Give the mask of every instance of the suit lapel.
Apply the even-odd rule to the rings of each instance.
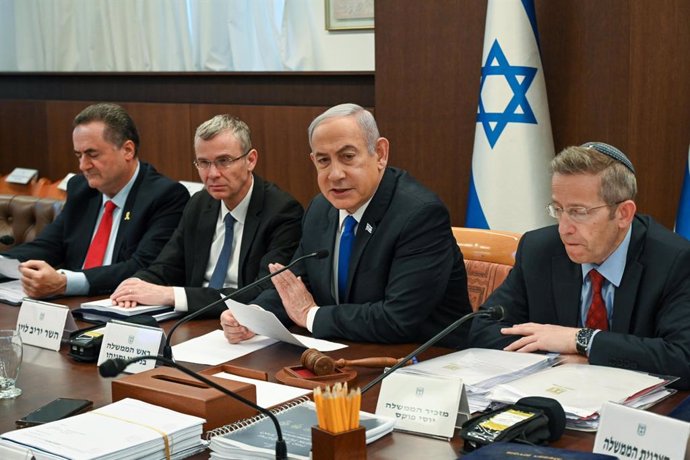
[[[148,174],[149,165],[139,161],[139,171],[134,183],[127,197],[125,205],[120,214],[120,220],[118,230],[112,255],[112,263],[120,262],[120,252],[124,241],[125,241],[133,222],[140,217],[138,211],[140,210],[137,206],[139,203],[136,198],[144,178]]]
[[[329,255],[324,262],[326,269],[309,273],[310,283],[313,288],[321,286],[327,286],[327,291],[322,294],[329,297],[329,304],[335,304],[335,293],[333,292],[334,268],[334,253],[336,237],[338,231],[339,215],[338,210],[329,205],[325,218],[317,230],[311,237],[309,246],[318,249],[328,249]]]
[[[252,195],[248,207],[243,231],[242,240],[240,243],[239,266],[238,273],[238,286],[242,287],[245,284],[243,267],[246,266],[246,259],[255,237],[257,233],[258,227],[261,220],[260,215],[264,206],[264,187],[263,180],[254,174],[254,181]]]
[[[620,287],[615,290],[613,315],[612,320],[612,331],[627,333],[630,329],[630,323],[636,303],[636,299],[644,267],[638,260],[643,248],[643,243],[646,236],[646,229],[635,219],[633,222],[633,228],[626,261],[626,265],[621,282]]]
[[[101,207],[103,203],[102,194],[93,188],[93,194],[89,199],[86,208],[85,217],[84,217],[87,222],[92,222],[90,226],[77,225],[74,227],[79,234],[75,240],[78,249],[74,252],[80,254],[80,260],[83,262],[89,249],[92,237],[95,231],[95,227]]]
[[[582,277],[580,265],[574,263],[564,254],[552,258],[552,279],[553,291],[551,300],[555,306],[556,318],[556,324],[573,327],[578,326],[579,320],[581,290],[582,288]]]
[[[220,208],[221,202],[207,195],[206,202],[200,213],[197,233],[193,238],[194,241],[192,259],[193,257],[192,272],[190,277],[192,285],[201,285],[209,262],[210,247],[212,243]]]

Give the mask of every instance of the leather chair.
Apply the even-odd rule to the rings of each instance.
[[[47,224],[53,221],[62,209],[64,202],[59,200],[20,195],[0,195],[0,235],[11,235],[15,240],[14,244],[8,246],[0,245],[0,251],[19,244],[33,240]]]
[[[513,232],[459,227],[453,227],[452,230],[459,247],[462,251],[468,277],[468,290],[471,306],[475,312],[486,300],[491,293],[503,282],[514,265],[517,247],[521,235]]]

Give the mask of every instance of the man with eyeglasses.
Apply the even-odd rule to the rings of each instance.
[[[173,305],[179,312],[192,312],[242,287],[269,273],[268,266],[271,262],[287,263],[293,255],[301,235],[302,207],[293,197],[254,173],[259,154],[252,146],[249,127],[241,119],[227,115],[218,115],[198,126],[194,138],[195,158],[194,162],[205,188],[192,197],[174,234],[153,264],[122,283],[111,296],[113,303],[125,307],[132,307],[139,304],[158,305]],[[244,293],[238,300],[245,301],[254,299],[269,283]],[[206,316],[218,316],[226,307],[222,304]]]
[[[82,174],[74,176],[68,183],[66,203],[55,221],[47,225],[36,239],[3,252],[3,256],[22,260],[20,267],[22,286],[27,295],[36,298],[63,295],[96,295],[110,293],[123,280],[153,261],[172,234],[190,197],[185,187],[158,173],[154,167],[138,159],[139,135],[134,122],[124,109],[116,104],[100,103],[88,107],[76,116],[72,135],[74,150]]]
[[[624,368],[680,377],[675,386],[686,389],[690,387],[690,242],[665,228],[650,217],[636,213],[635,197],[637,189],[634,167],[627,157],[615,147],[602,143],[592,142],[579,147],[568,147],[552,160],[552,202],[547,208],[549,214],[557,220],[557,225],[525,233],[519,244],[515,265],[505,281],[487,300],[485,305],[503,305],[507,315],[502,322],[494,322],[479,318],[475,319],[471,331],[472,346],[523,352],[556,352],[566,355],[569,361]]]
[[[253,303],[272,312],[285,323],[306,327],[316,338],[336,338],[364,342],[387,343],[421,342],[428,339],[471,310],[467,288],[467,277],[462,256],[452,234],[448,210],[438,197],[402,170],[388,166],[389,141],[380,135],[373,115],[358,105],[342,104],[329,109],[314,119],[308,129],[311,154],[321,194],[314,198],[305,213],[302,239],[294,258],[327,249],[329,257],[308,259],[294,268],[283,272],[272,279],[275,288],[264,291]],[[233,343],[251,338],[254,333],[238,322],[228,309],[220,316],[226,339]],[[468,329],[459,328],[441,341],[445,346],[465,347]],[[269,267],[273,273],[282,268],[284,264],[274,263]]]

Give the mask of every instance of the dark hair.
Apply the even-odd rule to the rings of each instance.
[[[127,140],[131,140],[135,146],[135,156],[138,151],[140,145],[140,141],[138,132],[134,122],[126,111],[120,105],[109,103],[99,103],[88,106],[76,116],[73,123],[73,127],[97,121],[105,123],[105,129],[103,135],[105,140],[120,148]]]

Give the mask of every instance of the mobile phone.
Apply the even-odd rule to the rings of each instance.
[[[92,407],[92,401],[83,399],[57,398],[16,421],[16,425],[20,428],[38,425],[66,418],[70,416],[75,415]]]

